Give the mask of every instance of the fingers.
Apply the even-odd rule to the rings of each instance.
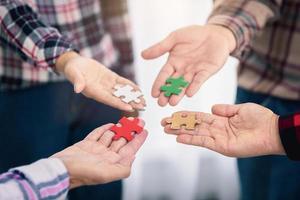
[[[120,149],[127,144],[127,143],[126,139],[122,138],[119,139],[115,141],[112,141],[112,142],[109,148],[111,148],[109,149],[115,152],[119,152]],[[144,127],[145,122],[141,119],[139,119],[138,125],[142,127]],[[130,117],[127,119],[134,120],[132,119],[134,118]]]
[[[85,79],[83,75],[79,69],[75,67],[69,66],[65,69],[66,71],[66,75],[69,80],[73,83],[74,87],[74,91],[75,93],[79,93],[83,91],[85,87]]]
[[[119,150],[119,154],[123,157],[126,157],[135,155],[137,151],[138,151],[145,141],[148,135],[147,131],[145,130],[143,130],[143,132],[135,136],[135,138]]]
[[[139,103],[131,102],[130,101],[130,105],[132,106],[132,108],[138,111],[144,111],[146,106],[146,101],[143,97],[139,97],[140,101]]]
[[[205,81],[207,81],[212,74],[205,70],[200,70],[202,71],[197,72],[193,78],[192,82],[191,83],[187,89],[186,91],[186,95],[189,97],[191,97],[197,93],[202,85],[203,85]]]
[[[164,128],[164,132],[168,134],[177,135],[183,134],[196,135],[209,136],[213,136],[214,133],[211,132],[212,127],[212,123],[216,120],[215,116],[214,116],[210,114],[199,112],[197,112],[196,115],[196,119],[198,123],[198,124],[195,125],[195,129],[191,130],[186,129],[183,125],[180,129],[172,129],[171,127],[171,123],[168,123],[172,121],[172,117],[168,117],[163,119],[161,122],[161,124]],[[182,111],[178,113],[186,114],[190,113],[194,113],[196,112],[192,112]]]
[[[206,148],[211,150],[216,151],[216,148],[214,139],[212,137],[206,136],[191,135],[183,134],[184,135],[179,135],[177,138],[177,142],[180,143],[190,145],[198,146]]]
[[[216,118],[212,115],[207,113],[201,112],[196,112],[184,111],[180,111],[175,113],[183,113],[181,114],[186,115],[190,113],[191,113],[196,115],[196,119],[198,122],[199,123],[206,123],[211,124],[215,119]],[[161,124],[163,126],[165,126],[169,123],[167,122],[172,120],[172,117],[167,117],[162,119]],[[174,112],[173,114],[175,114]]]
[[[113,140],[113,138],[115,134],[115,133],[109,130],[105,131],[101,138],[97,141],[107,147],[109,147],[111,144]]]
[[[158,57],[161,56],[169,51],[174,47],[175,43],[174,33],[171,33],[169,36],[162,41],[150,47],[142,52],[142,57],[145,59],[153,59]]]
[[[237,114],[239,110],[240,106],[238,105],[231,105],[221,104],[217,104],[212,107],[212,112],[213,114],[225,117],[231,117]]]
[[[182,99],[185,95],[187,90],[187,88],[182,88],[182,92],[178,95],[172,95],[169,100],[169,104],[172,106],[176,106]],[[186,73],[188,74],[184,74],[184,78],[186,82],[187,81],[189,83],[191,83],[192,80],[194,75],[191,73]],[[182,76],[180,75],[176,75],[178,76],[174,76],[177,77]]]
[[[85,137],[85,139],[94,141],[98,141],[101,136],[105,133],[105,131],[109,130],[113,125],[114,124],[111,123],[104,125],[95,129],[89,134]]]
[[[166,81],[174,72],[174,70],[172,66],[167,62],[163,67],[159,73],[153,85],[151,95],[155,98],[159,97],[161,93],[161,86],[165,85]]]
[[[126,145],[127,141],[125,140],[127,139],[121,138],[117,140],[112,142],[109,148],[110,150],[115,152],[119,152],[120,149],[125,145]]]
[[[120,76],[119,76],[117,80],[117,84],[124,85],[128,85],[132,86],[135,91],[141,91],[139,87],[134,83],[131,81]],[[146,101],[143,97],[142,95],[140,98],[139,96],[140,102],[138,103],[132,102],[128,105],[132,106],[130,107],[137,110],[144,110],[144,109],[146,105]]]
[[[166,80],[170,77],[174,77],[177,78],[181,76],[181,73],[177,72],[176,72],[172,74],[166,74],[168,73],[162,74],[160,78],[165,81],[159,81],[155,84],[161,84],[156,86],[158,89],[160,93],[158,99],[158,104],[163,107],[167,105],[170,101],[170,100],[174,95],[169,96],[171,97],[166,97],[163,91],[162,93],[160,87],[166,84]],[[168,67],[172,69],[173,72],[173,67]]]
[[[158,105],[162,107],[166,106],[168,104],[170,97],[166,97],[163,92],[161,93],[160,94],[158,98]]]

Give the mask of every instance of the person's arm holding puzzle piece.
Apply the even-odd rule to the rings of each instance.
[[[214,9],[206,25],[202,26],[191,26],[174,31],[162,41],[147,49],[142,52],[143,59],[155,59],[169,52],[168,60],[162,68],[155,81],[152,88],[152,96],[158,99],[158,105],[163,106],[169,104],[173,106],[177,105],[184,95],[191,97],[198,91],[203,83],[222,68],[230,54],[238,58],[242,56],[243,53],[257,32],[263,28],[267,22],[276,18],[282,2],[282,0],[253,1],[245,0],[216,0]],[[165,84],[166,80],[170,77],[178,77],[183,76],[186,81],[190,83],[189,87],[185,89],[180,95],[176,96],[167,97],[160,91],[160,87]]]
[[[170,124],[168,122],[171,118],[169,117],[162,120],[162,124],[166,133],[177,135],[177,141],[180,143],[202,147],[209,149],[230,157],[247,157],[267,155],[286,155],[293,160],[300,160],[300,141],[298,136],[300,133],[300,114],[298,113],[288,116],[279,116],[273,113],[272,111],[257,104],[249,103],[244,104],[234,105],[215,105],[212,109],[212,114],[198,112],[196,113],[199,123],[194,130],[187,130],[183,129],[177,130],[172,129]]]
[[[129,111],[133,111],[133,109],[140,109],[144,107],[143,103],[131,105],[123,102],[112,94],[116,84],[125,85],[130,84],[134,89],[139,90],[138,86],[129,80],[122,77],[113,72],[97,61],[93,59],[80,56],[76,47],[73,46],[71,41],[60,33],[56,28],[48,26],[41,21],[37,13],[25,2],[17,0],[0,1],[0,27],[2,39],[17,51],[24,60],[32,64],[32,66],[52,70],[62,74],[74,85],[74,91],[77,93],[83,93],[84,95],[97,101],[122,110]]]
[[[40,160],[30,165],[14,168],[8,172],[0,175],[0,200],[23,199],[65,199],[67,195],[68,190],[79,186],[88,185],[102,184],[128,177],[130,174],[132,164],[135,158],[135,155],[144,142],[147,136],[147,131],[143,130],[140,134],[136,135],[132,141],[128,142],[123,138],[117,140],[113,140],[114,133],[109,130],[114,124],[108,124],[94,130],[83,140],[59,152],[47,159]],[[144,126],[144,122],[140,120],[139,123],[142,128]]]

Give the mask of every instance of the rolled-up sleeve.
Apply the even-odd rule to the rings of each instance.
[[[22,58],[26,57],[26,61],[30,62],[33,66],[42,67],[54,67],[57,58],[66,51],[75,50],[70,41],[65,37],[61,35],[57,29],[48,26],[43,23],[39,18],[38,14],[28,5],[24,1],[14,0],[0,0],[0,37],[12,46],[16,47],[20,54],[22,54]]]
[[[246,51],[249,44],[257,32],[264,28],[267,22],[274,20],[280,15],[280,7],[282,3],[282,0],[216,0],[214,5],[214,9],[208,20],[208,24],[220,25],[225,27],[231,30],[235,38],[237,43],[236,48],[232,53],[233,56],[240,58],[245,50]]]

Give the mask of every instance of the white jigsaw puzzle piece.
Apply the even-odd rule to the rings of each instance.
[[[128,85],[123,86],[123,87],[119,85],[116,85],[114,88],[117,90],[113,92],[114,96],[119,97],[119,98],[122,97],[121,100],[126,103],[133,101],[136,103],[140,103],[142,101],[138,98],[144,95],[139,91],[134,91],[134,88],[132,86]]]

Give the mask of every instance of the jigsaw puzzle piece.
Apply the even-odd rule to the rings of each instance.
[[[174,94],[177,95],[178,95],[182,92],[182,88],[186,88],[189,84],[187,81],[186,82],[182,76],[181,77],[175,78],[173,78],[171,77],[166,80],[166,84],[163,86],[161,86],[160,90],[163,91],[165,96],[168,97],[169,97]]]
[[[172,86],[165,85],[161,87],[161,91],[163,91],[165,96],[168,97],[169,97],[173,94],[179,95],[180,94],[182,90],[177,88],[172,87]]]
[[[177,112],[173,114],[171,119],[168,119],[166,122],[169,124],[171,124],[170,128],[176,130],[183,128],[187,129],[188,130],[194,130],[196,126],[196,125],[200,123],[197,119],[196,116],[196,114],[191,112],[186,112],[180,111],[182,112]]]
[[[118,85],[117,84],[114,88],[116,91],[113,92],[113,95],[120,98],[123,102],[128,103],[132,102],[133,100],[136,103],[140,103],[141,101],[139,97],[143,96],[143,94],[139,91],[135,91],[133,87],[129,85],[122,86]]]
[[[133,135],[141,133],[143,131],[143,127],[139,125],[139,120],[138,118],[134,118],[131,120],[125,117],[122,117],[117,124],[111,127],[110,130],[115,133],[115,137],[114,135],[113,140],[117,140],[121,138],[122,137],[128,141],[130,141],[134,138]]]

